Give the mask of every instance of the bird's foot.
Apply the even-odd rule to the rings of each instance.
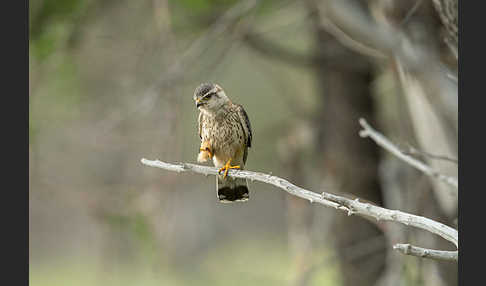
[[[203,152],[207,152],[210,158],[214,157],[213,156],[213,153],[212,153],[210,148],[208,147],[204,147],[206,148],[200,148],[200,151]]]
[[[241,167],[239,165],[233,166],[230,165],[232,159],[230,158],[224,166],[218,170],[218,174],[219,173],[222,171],[224,171],[224,174],[223,178],[226,178],[228,173],[229,169],[241,169]]]
[[[198,155],[197,161],[201,163],[205,162],[209,159],[212,159],[214,155],[210,144],[209,141],[203,141],[202,143],[201,141],[200,151]]]

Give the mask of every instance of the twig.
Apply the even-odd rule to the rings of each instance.
[[[402,26],[406,23],[417,10],[420,6],[422,4],[423,0],[417,0],[412,7],[407,13],[406,15],[400,23],[399,25]]]
[[[241,39],[246,45],[265,56],[285,61],[294,65],[311,66],[316,65],[316,62],[318,62],[318,58],[314,56],[308,55],[304,53],[300,53],[291,49],[278,44],[269,40],[262,36],[257,33],[248,30]]]
[[[218,38],[233,31],[232,27],[242,19],[246,15],[250,14],[259,4],[261,0],[250,0],[248,1],[241,1],[234,5],[226,11],[209,27],[205,33],[198,37],[190,44],[188,48],[175,58],[173,62],[169,65],[167,69],[163,70],[156,81],[146,88],[141,96],[141,100],[124,113],[123,118],[117,117],[103,120],[100,124],[105,133],[117,126],[125,118],[130,118],[132,114],[142,111],[147,112],[156,107],[155,101],[164,93],[160,91],[164,86],[169,85],[181,80],[188,69],[193,68],[193,64],[198,58],[202,57],[207,50],[211,47]]]
[[[446,74],[448,78],[452,80],[454,83],[458,83],[458,77],[449,72],[446,73]]]
[[[356,214],[364,217],[370,217],[378,220],[395,222],[425,230],[435,234],[451,242],[458,248],[458,231],[448,226],[430,219],[396,210],[391,210],[367,203],[360,202],[357,198],[354,200],[324,192],[320,194],[299,187],[282,178],[272,175],[244,170],[231,170],[228,174],[229,177],[248,179],[251,181],[258,181],[273,185],[284,190],[292,195],[305,199],[312,203],[314,202],[343,211],[347,212],[348,215]],[[177,172],[189,172],[207,175],[218,175],[218,169],[213,167],[199,165],[187,163],[182,163],[174,164],[162,162],[158,160],[153,160],[141,159],[142,164],[149,166]]]
[[[452,54],[455,58],[457,61],[458,59],[458,50],[457,46],[456,46],[451,42],[452,41],[448,39],[444,39],[444,40],[446,44],[450,50]],[[456,81],[457,83],[457,80]]]
[[[383,60],[388,57],[380,51],[364,44],[351,37],[342,30],[331,21],[324,17],[320,17],[320,26],[335,37],[340,43],[354,51],[364,55]]]
[[[430,157],[428,158],[434,159],[448,161],[452,163],[458,164],[458,160],[454,158],[451,158],[447,156],[431,154],[427,152],[419,150],[414,147],[410,145],[408,145],[408,151],[400,151],[404,154],[409,155],[421,155],[425,157]]]
[[[379,145],[400,159],[419,170],[426,174],[452,186],[456,189],[458,189],[458,182],[456,178],[444,175],[434,170],[429,166],[422,162],[410,156],[405,154],[397,147],[391,142],[383,135],[375,130],[367,123],[365,119],[360,118],[359,123],[365,129],[360,131],[360,136],[364,138],[369,137]]]
[[[362,41],[355,39],[345,32],[326,16],[326,11],[325,7],[316,1],[305,1],[310,15],[314,15],[313,19],[317,28],[324,30],[331,35],[333,35],[339,43],[353,51],[369,57],[381,60],[387,59],[387,55],[376,49],[366,44]]]
[[[270,184],[283,189],[291,194],[308,200],[311,202],[317,202],[329,207],[350,211],[336,202],[332,202],[322,198],[319,194],[300,188],[281,178],[273,176],[269,174],[260,173],[248,171],[233,170],[227,174],[232,177],[248,179],[253,182],[254,180]],[[188,171],[205,175],[218,175],[218,169],[216,168],[205,166],[188,163],[173,164],[162,162],[158,160],[153,161],[142,158],[141,162],[146,165],[177,172],[186,172]]]
[[[397,61],[407,72],[412,74],[426,87],[431,91],[430,96],[434,97],[453,120],[457,111],[457,84],[448,78],[444,72],[439,58],[434,51],[426,48],[419,43],[412,41],[403,31],[385,23],[380,24],[372,19],[366,11],[360,5],[356,5],[356,1],[345,0],[335,1],[327,0],[325,1],[319,1],[322,13],[322,17],[325,17],[347,35],[355,41],[374,49],[387,56],[392,60]]]
[[[354,200],[324,192],[320,195],[325,199],[338,203],[350,210],[351,214],[355,214],[374,218],[378,221],[393,221],[425,230],[436,234],[458,246],[458,234],[456,230],[443,224],[424,217],[410,214],[396,210],[391,210],[368,203],[360,202],[358,198]]]
[[[458,260],[458,251],[446,251],[429,249],[418,247],[408,244],[396,244],[392,247],[394,249],[402,253],[402,254],[420,257],[423,258],[428,258],[438,260],[454,261],[457,262]]]

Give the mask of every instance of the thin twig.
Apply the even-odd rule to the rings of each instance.
[[[324,192],[320,194],[299,187],[282,178],[268,174],[243,170],[231,170],[228,174],[229,177],[248,179],[251,181],[257,181],[273,185],[284,190],[292,195],[305,199],[312,203],[314,202],[343,211],[347,212],[348,215],[356,214],[364,217],[370,217],[378,220],[395,222],[425,230],[435,234],[451,242],[458,248],[458,234],[457,230],[443,224],[427,218],[395,210],[391,210],[367,203],[361,202],[357,199],[354,200]],[[142,164],[149,166],[177,172],[189,172],[206,175],[218,175],[218,169],[213,167],[199,165],[187,163],[182,163],[174,164],[162,162],[158,160],[153,160],[141,159]]]
[[[457,84],[448,78],[442,68],[442,64],[437,54],[433,51],[424,47],[423,44],[417,43],[411,40],[402,30],[385,23],[379,23],[375,21],[370,17],[368,12],[354,1],[346,0],[335,1],[327,0],[325,1],[319,1],[321,7],[322,15],[330,21],[353,40],[378,51],[403,66],[404,70],[413,75],[427,88],[434,92],[429,93],[440,103],[440,107],[444,109],[453,118],[457,111],[457,92]]]
[[[456,230],[443,224],[424,217],[410,214],[396,210],[391,210],[368,203],[360,202],[359,199],[351,199],[324,192],[320,195],[325,199],[336,202],[350,210],[347,214],[355,214],[374,218],[378,221],[391,221],[400,223],[422,229],[436,234],[458,246],[458,234]]]
[[[446,73],[446,74],[448,78],[452,80],[453,82],[457,84],[458,82],[458,77],[454,75],[449,72]]]
[[[345,46],[361,54],[382,60],[387,58],[387,56],[378,50],[368,46],[354,39],[347,34],[337,26],[331,21],[324,17],[320,17],[321,23],[320,22],[321,27],[334,36],[335,36],[338,41]]]
[[[426,174],[452,186],[457,190],[458,188],[458,183],[457,178],[452,177],[444,175],[434,170],[429,166],[422,162],[410,156],[405,154],[396,146],[389,140],[383,135],[375,130],[367,123],[365,119],[360,118],[359,123],[365,129],[360,131],[360,136],[364,138],[369,137],[379,145],[400,159],[419,170]]]
[[[132,114],[138,113],[142,110],[147,113],[156,106],[155,102],[160,96],[164,94],[161,90],[164,86],[180,81],[188,70],[193,68],[193,64],[197,59],[202,57],[207,50],[211,48],[215,41],[220,37],[226,34],[230,34],[238,22],[245,16],[251,13],[259,4],[261,0],[250,0],[248,1],[241,1],[234,5],[226,11],[209,27],[205,33],[195,39],[181,54],[177,56],[167,69],[163,70],[156,81],[146,88],[141,96],[141,100],[124,113],[123,118],[119,117],[106,119],[100,123],[105,134],[116,126],[125,118],[130,118]]]
[[[400,23],[399,25],[402,26],[407,23],[407,22],[411,17],[417,10],[420,6],[422,4],[423,0],[417,0],[409,11],[408,11],[406,15]]]
[[[450,50],[452,55],[454,56],[457,61],[458,59],[458,50],[457,46],[456,46],[451,42],[452,41],[448,39],[444,39],[444,40],[446,44]]]
[[[454,261],[457,262],[458,260],[458,251],[447,251],[428,249],[415,246],[408,244],[396,244],[392,247],[394,249],[402,253],[402,254],[420,257],[423,258],[428,258],[438,260]]]
[[[342,44],[352,50],[358,53],[375,58],[383,60],[387,58],[387,55],[378,50],[355,39],[349,35],[345,32],[327,17],[324,16],[325,12],[322,5],[318,5],[313,8],[318,15],[318,25],[332,35]]]
[[[441,160],[448,161],[452,163],[458,164],[458,160],[454,158],[451,158],[447,156],[441,155],[437,155],[422,151],[410,145],[408,145],[408,150],[404,150],[400,151],[404,154],[409,155],[421,155],[425,157],[427,157],[431,159]]]

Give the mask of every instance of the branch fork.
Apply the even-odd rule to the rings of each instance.
[[[372,139],[375,143],[406,163],[417,169],[427,175],[437,179],[453,187],[456,193],[458,189],[458,182],[457,178],[449,176],[444,175],[433,169],[421,161],[403,152],[394,144],[382,134],[375,130],[367,123],[365,119],[360,118],[359,123],[364,129],[359,132],[360,137],[364,138],[368,137]]]
[[[348,216],[355,214],[364,217],[374,218],[378,221],[382,220],[395,222],[425,230],[440,236],[445,239],[451,242],[458,248],[458,233],[455,229],[443,224],[424,217],[406,213],[396,210],[391,210],[370,204],[361,202],[358,198],[354,200],[325,192],[318,193],[301,188],[280,177],[258,172],[254,172],[246,170],[233,170],[227,174],[231,177],[247,179],[273,185],[287,192],[292,195],[305,199],[312,203],[314,202],[342,211],[347,212]],[[157,160],[149,160],[145,159],[141,159],[142,164],[149,166],[177,172],[187,172],[205,175],[218,175],[218,168],[188,163],[168,163]],[[402,253],[416,256],[442,260],[457,261],[458,251],[449,251],[429,250],[425,252],[420,248],[411,246],[410,251],[403,252],[404,247],[398,244],[393,247]]]

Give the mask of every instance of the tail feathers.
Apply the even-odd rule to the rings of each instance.
[[[220,202],[224,203],[241,202],[246,202],[249,198],[249,192],[246,179],[228,177],[223,180],[222,176],[217,176],[217,195]]]

